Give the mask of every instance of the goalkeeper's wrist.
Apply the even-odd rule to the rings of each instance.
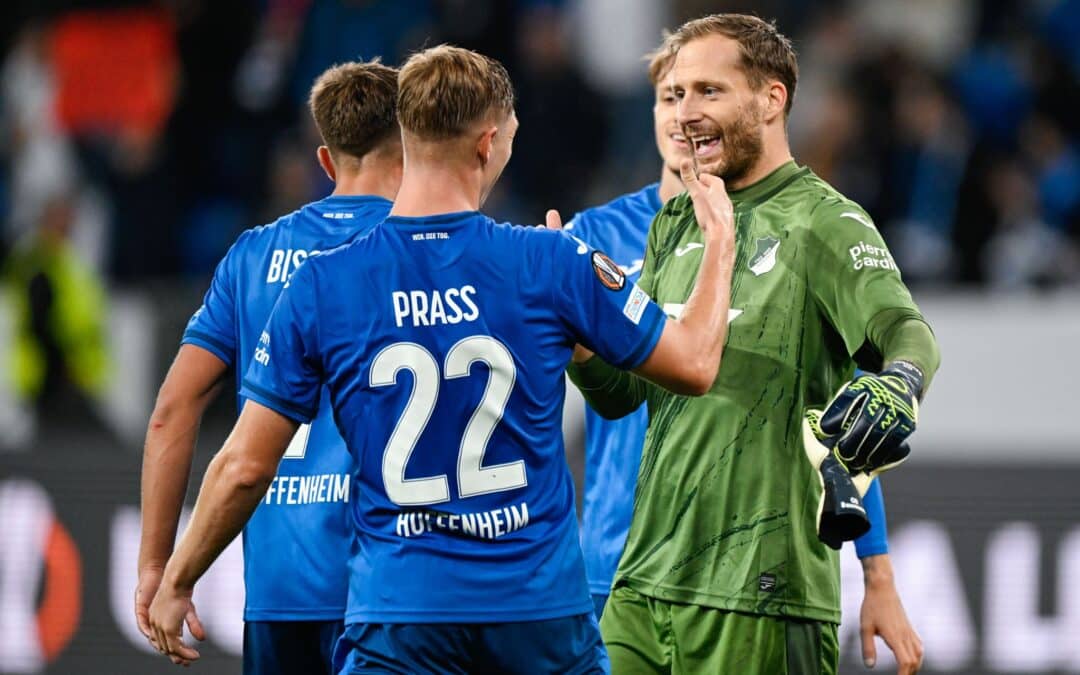
[[[892,375],[900,378],[909,384],[914,395],[921,399],[924,386],[924,374],[922,369],[912,362],[905,360],[895,360],[886,365],[886,366],[879,375]]]

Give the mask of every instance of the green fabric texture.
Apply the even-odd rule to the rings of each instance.
[[[866,369],[876,369],[867,330],[875,316],[894,309],[922,319],[878,231],[864,211],[805,168],[790,161],[751,187],[730,193],[736,216],[736,256],[728,336],[719,372],[710,392],[696,399],[676,395],[594,359],[569,370],[588,401],[604,415],[618,418],[646,400],[650,417],[638,478],[632,525],[614,583],[656,599],[753,614],[836,623],[840,621],[839,567],[836,553],[817,540],[815,520],[820,484],[801,447],[801,421],[805,408],[822,408],[853,374],[857,358]],[[685,193],[667,202],[651,226],[640,285],[670,316],[678,316],[691,293],[700,263],[701,236],[689,197]]]
[[[890,309],[880,313],[872,319],[867,329],[868,341],[882,357],[883,365],[899,360],[909,361],[921,369],[924,377],[922,395],[927,390],[932,379],[940,364],[940,352],[935,338],[928,324],[918,315],[902,309]]]
[[[615,588],[610,597],[600,624],[603,638],[607,647],[613,674],[697,675],[703,673],[751,675],[831,675],[837,673],[839,653],[836,624],[783,619],[731,612],[692,605],[672,603],[642,595],[627,587]]]

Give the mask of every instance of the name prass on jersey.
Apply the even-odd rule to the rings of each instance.
[[[465,321],[471,322],[479,318],[479,309],[472,298],[476,295],[476,288],[470,284],[461,287],[430,291],[418,290],[403,291],[399,290],[392,291],[391,298],[396,326],[400,328],[404,327],[406,319],[410,321],[412,327],[455,324]]]

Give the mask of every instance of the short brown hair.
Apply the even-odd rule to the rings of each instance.
[[[650,82],[654,88],[658,85],[660,81],[670,70],[675,58],[675,53],[672,49],[671,41],[672,37],[671,33],[665,30],[662,36],[662,43],[654,50],[648,53],[643,57],[648,63],[648,75]]]
[[[735,40],[740,46],[740,64],[751,86],[757,89],[772,79],[780,81],[786,87],[788,96],[785,107],[785,115],[789,114],[794,100],[798,76],[796,53],[790,40],[779,32],[775,24],[752,15],[725,13],[712,15],[689,21],[681,26],[671,37],[671,49],[674,54],[692,40],[716,34]]]
[[[399,79],[398,112],[402,127],[407,131],[427,140],[441,140],[460,135],[471,125],[489,115],[493,110],[507,114],[512,112],[514,104],[513,88],[507,71],[498,61],[473,51],[448,45],[439,45],[414,54],[402,66]]]
[[[396,113],[397,83],[398,73],[396,69],[383,65],[376,59],[370,62],[351,62],[333,66],[319,76],[311,89],[309,107],[322,140],[333,153],[344,153],[359,158],[371,151],[376,145],[399,132]]]

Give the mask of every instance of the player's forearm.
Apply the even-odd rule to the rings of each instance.
[[[692,362],[696,356],[698,369],[710,374],[709,384],[714,379],[719,368],[723,347],[727,336],[731,281],[734,259],[733,242],[706,239],[701,264],[693,290],[677,323],[683,330],[684,336],[682,348]]]
[[[150,567],[163,568],[172,551],[187,486],[204,406],[196,402],[182,404],[158,405],[151,418],[145,440],[141,482],[142,532],[138,565],[140,570]]]
[[[898,360],[908,361],[919,367],[923,375],[923,391],[919,393],[921,397],[928,390],[930,382],[940,364],[940,352],[935,338],[929,326],[921,316],[911,310],[896,309],[881,312],[872,319],[867,329],[868,340],[881,355],[885,365]]]
[[[240,445],[230,445],[228,441],[209,466],[188,527],[165,569],[164,582],[179,588],[191,588],[241,530],[254,511],[273,478],[276,467],[247,458]]]
[[[298,426],[297,422],[252,401],[248,401],[223,448],[209,465],[188,527],[164,571],[163,583],[179,589],[190,589],[241,530],[253,513],[275,475],[278,464]]]
[[[600,357],[595,356],[581,363],[571,363],[567,371],[569,377],[578,388],[589,405],[603,417],[610,419],[619,419],[637,410],[646,398],[646,385],[645,381],[626,371],[620,370],[603,361]]]

